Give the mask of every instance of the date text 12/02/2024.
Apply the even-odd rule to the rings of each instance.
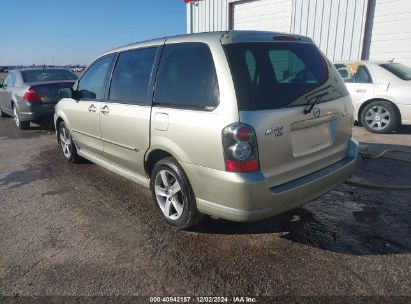
[[[201,297],[150,297],[150,303],[230,303],[255,303],[257,302],[256,298],[252,297],[237,296],[231,297],[205,297],[199,296]]]

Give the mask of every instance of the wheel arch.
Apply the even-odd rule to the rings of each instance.
[[[73,135],[73,133],[70,125],[67,121],[66,117],[63,115],[61,115],[61,112],[57,114],[55,120],[55,127],[58,143],[60,143],[60,139],[58,134],[59,130],[59,126],[61,122],[64,122],[66,126],[69,130],[71,134],[73,141],[76,146],[76,148],[78,148],[76,142],[75,138]]]
[[[160,148],[157,148],[153,150],[148,152],[145,159],[144,165],[145,171],[148,177],[150,178],[155,165],[158,161],[167,157],[176,157],[171,153],[170,152]]]
[[[60,123],[65,121],[62,119],[64,118],[62,118],[59,116],[58,116],[55,122],[55,127],[57,135],[57,139],[58,143],[60,143],[59,128]]]

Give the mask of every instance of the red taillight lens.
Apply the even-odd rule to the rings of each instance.
[[[40,102],[41,100],[41,98],[35,90],[34,88],[30,87],[25,91],[25,92],[23,96],[23,100],[31,102]]]
[[[258,171],[259,169],[257,142],[254,130],[251,126],[241,123],[236,123],[231,125],[230,125],[223,129],[222,136],[225,163],[227,172],[243,172]]]
[[[258,171],[259,169],[259,164],[258,160],[245,161],[243,162],[230,160],[226,160],[226,170],[229,172],[243,172]]]
[[[239,141],[248,141],[252,135],[252,130],[251,130],[247,127],[244,126],[242,127],[237,128],[234,134],[235,138]]]

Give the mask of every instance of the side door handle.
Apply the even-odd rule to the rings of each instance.
[[[357,89],[356,92],[359,93],[366,93],[366,89]]]
[[[107,105],[105,105],[105,106],[100,109],[102,110],[100,110],[102,114],[108,114],[110,111]]]
[[[97,110],[97,109],[92,103],[92,105],[88,107],[88,111],[91,112],[96,112]]]

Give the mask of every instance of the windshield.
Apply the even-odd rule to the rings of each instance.
[[[22,75],[24,80],[24,82],[28,83],[39,82],[49,81],[72,80],[76,80],[77,76],[69,71],[64,69],[43,69],[39,70],[30,70],[22,71]]]
[[[403,64],[399,63],[389,63],[385,64],[381,64],[380,66],[403,80],[409,81],[410,79],[411,81],[411,68]]]
[[[257,110],[283,108],[289,106],[296,106],[295,101],[304,94],[310,92],[325,83],[328,77],[327,63],[315,45],[304,43],[253,42],[255,43],[241,43],[226,45],[225,48],[234,82],[236,91],[239,110]],[[298,105],[306,104],[307,100],[302,100]]]

